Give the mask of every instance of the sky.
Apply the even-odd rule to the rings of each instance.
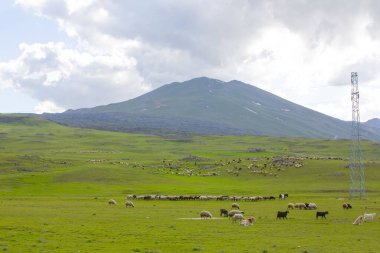
[[[150,0],[146,1],[90,0],[2,0],[0,6],[0,113],[23,112],[55,112],[125,101],[169,83],[205,76],[225,81],[239,80],[253,85],[298,104],[343,120],[351,120],[351,72],[358,72],[359,80],[361,122],[380,117],[380,17],[380,0],[290,0]]]

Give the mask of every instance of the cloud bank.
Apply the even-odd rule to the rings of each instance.
[[[85,107],[127,100],[166,83],[184,80],[200,76],[207,76],[224,80],[238,79],[255,85],[297,103],[343,119],[350,119],[350,71],[359,71],[359,82],[361,93],[361,109],[363,118],[380,117],[375,98],[380,94],[379,80],[380,42],[380,20],[379,16],[380,8],[378,1],[326,1],[298,0],[292,2],[279,0],[235,1],[226,0],[216,1],[185,0],[143,1],[104,1],[96,0],[74,1],[42,0],[36,1],[16,0],[16,5],[42,18],[53,20],[75,43],[69,44],[57,41],[45,43],[20,45],[20,57],[0,64],[0,79],[3,86],[13,86],[27,93],[56,110]]]

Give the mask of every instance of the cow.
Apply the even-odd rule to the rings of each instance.
[[[316,212],[316,219],[318,219],[318,217],[321,217],[326,219],[326,215],[328,214],[328,211],[324,211],[326,212]]]
[[[277,219],[287,219],[287,214],[288,216],[289,211],[278,211],[277,216],[276,220]]]

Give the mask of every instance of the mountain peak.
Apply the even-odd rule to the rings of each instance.
[[[183,84],[194,83],[204,84],[217,83],[225,83],[225,82],[218,79],[217,79],[206,77],[202,76],[204,77],[197,77],[183,82]]]
[[[49,118],[59,122],[77,126],[103,129],[121,131],[150,133],[164,131],[181,131],[214,134],[240,134],[278,136],[328,138],[350,138],[350,123],[342,121],[293,103],[249,84],[236,80],[227,82],[206,77],[199,77],[187,81],[168,84],[141,96],[124,102],[86,109],[81,109],[59,114],[49,115]],[[366,132],[365,126],[362,131],[364,138],[380,139],[374,131]]]

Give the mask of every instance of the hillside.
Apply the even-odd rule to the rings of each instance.
[[[222,252],[277,252],[380,252],[377,240],[379,221],[368,222],[359,227],[351,224],[362,212],[375,213],[380,209],[379,143],[363,141],[366,175],[367,200],[347,199],[349,186],[349,170],[350,140],[327,140],[307,138],[287,138],[251,136],[188,136],[182,139],[67,127],[27,115],[0,115],[0,207],[1,227],[5,232],[1,234],[2,252],[79,252],[117,252]],[[232,200],[179,200],[175,201],[131,199],[134,203],[135,208],[125,208],[126,197],[132,194],[147,196],[237,196],[243,197],[274,196],[276,200],[236,201],[247,217],[256,217],[257,221],[254,226],[244,227],[219,214],[221,208],[231,209]],[[281,220],[276,219],[277,210],[286,210],[289,202],[294,203],[315,202],[320,210],[329,210],[327,219],[316,219],[314,210],[290,210],[289,219]],[[199,212],[208,209],[216,219],[199,220]],[[350,201],[353,210],[342,210],[342,203]],[[278,200],[279,193],[289,193],[287,200]],[[108,205],[109,199],[114,199],[118,205]]]
[[[375,119],[368,120],[368,121],[364,123],[364,125],[375,128],[380,129],[380,119],[378,118],[373,118]]]
[[[74,126],[119,131],[149,133],[157,133],[179,131],[213,134],[229,134],[277,136],[326,138],[332,139],[337,138],[350,138],[350,128],[351,124],[298,105],[251,85],[236,80],[228,82],[202,77],[179,83],[178,82],[165,85],[144,95],[124,102],[84,109],[72,110],[59,114],[47,114],[43,116],[58,122]],[[363,137],[374,140],[380,140],[380,135],[369,127],[363,127]]]

